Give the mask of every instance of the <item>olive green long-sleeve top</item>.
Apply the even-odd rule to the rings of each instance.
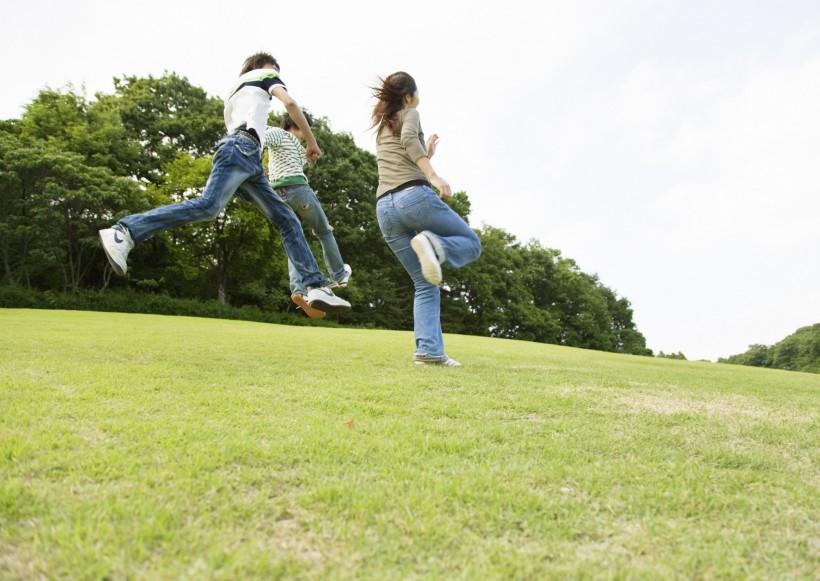
[[[376,194],[377,198],[392,190],[408,182],[427,181],[426,177],[416,163],[418,159],[428,156],[418,111],[414,108],[404,109],[398,113],[399,135],[394,135],[386,127],[381,130],[377,137],[377,162],[379,178],[379,182]]]

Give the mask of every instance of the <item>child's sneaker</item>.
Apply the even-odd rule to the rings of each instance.
[[[420,262],[423,277],[432,285],[439,285],[442,281],[442,273],[439,261],[431,242],[424,233],[418,233],[411,241],[411,246],[415,252]]]
[[[334,288],[342,289],[346,288],[352,273],[352,269],[348,264],[344,264],[344,275],[340,281],[331,281],[327,288],[336,289]]]
[[[345,273],[342,279],[339,281],[337,283],[338,288],[342,289],[346,288],[350,278],[352,274],[352,269],[348,264],[344,264],[344,271]]]
[[[110,228],[101,230],[98,232],[101,242],[103,248],[111,266],[115,273],[121,276],[125,275],[127,268],[127,257],[130,251],[135,245],[128,229],[118,224]]]
[[[308,290],[307,297],[307,302],[310,307],[317,309],[329,314],[338,314],[349,310],[351,307],[350,303],[338,297],[327,287],[313,287]]]
[[[294,293],[291,297],[293,302],[308,316],[311,318],[323,318],[327,315],[325,312],[314,308],[309,305],[304,294]]]

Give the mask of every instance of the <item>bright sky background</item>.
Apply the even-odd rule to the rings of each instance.
[[[379,77],[401,69],[413,74],[420,86],[423,128],[442,137],[433,165],[456,189],[466,191],[473,205],[472,226],[488,224],[560,251],[632,303],[636,323],[654,352],[683,352],[688,359],[715,359],[746,351],[751,343],[773,344],[803,326],[820,322],[820,4],[815,0],[549,0],[493,2],[422,0],[410,2],[316,0],[304,3],[149,0],[138,2],[45,0],[3,4],[1,119],[17,118],[42,88],[85,87],[88,96],[113,92],[112,77],[178,74],[215,96],[222,96],[236,78],[245,56],[262,49],[275,54],[282,66],[282,76],[296,100],[316,115],[328,117],[333,131],[350,133],[360,147],[375,152],[368,119],[373,104],[369,89]]]

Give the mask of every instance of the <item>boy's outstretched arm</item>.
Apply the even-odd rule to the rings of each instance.
[[[286,89],[280,86],[276,86],[271,90],[272,94],[281,101],[288,113],[302,133],[306,142],[306,157],[310,163],[314,163],[321,157],[322,153],[318,145],[310,127],[299,105],[290,95]]]

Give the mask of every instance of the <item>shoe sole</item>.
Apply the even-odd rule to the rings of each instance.
[[[411,246],[418,258],[421,266],[423,276],[427,282],[433,285],[439,285],[442,281],[442,275],[439,263],[431,244],[427,238],[422,235],[418,235],[411,240]]]
[[[433,361],[429,361],[415,360],[413,364],[427,366],[452,367],[459,367],[462,365],[459,363],[453,364],[449,364],[443,361],[439,361],[437,362]]]
[[[101,232],[99,232],[98,235],[100,239],[101,245],[108,260],[110,265],[116,274],[120,276],[124,276],[126,272],[127,268],[123,268],[113,259],[106,246],[105,241]]]
[[[326,312],[318,309],[314,308],[306,301],[304,296],[297,294],[292,295],[292,300],[305,314],[311,318],[315,318],[320,319],[326,317]]]
[[[309,303],[309,306],[322,312],[333,315],[342,313],[348,311],[352,307],[348,306],[328,303],[320,299],[316,299],[311,303]]]

